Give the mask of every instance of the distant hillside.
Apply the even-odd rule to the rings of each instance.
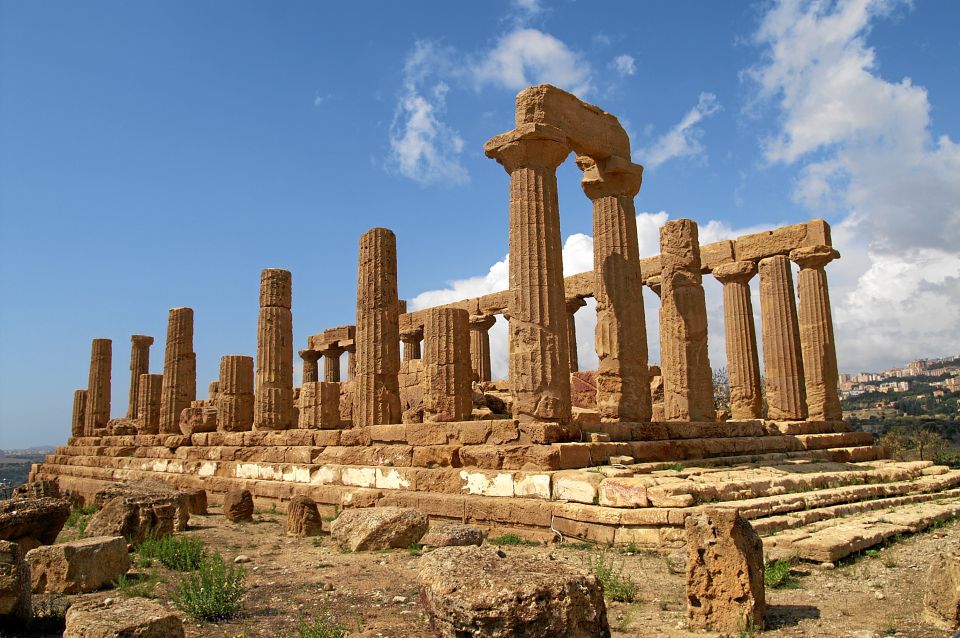
[[[46,455],[53,452],[54,448],[46,446],[15,450],[0,450],[0,489],[0,496],[8,496],[7,490],[11,490],[17,486],[26,482],[32,463],[41,463]]]

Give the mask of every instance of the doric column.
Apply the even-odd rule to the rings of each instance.
[[[320,351],[309,349],[299,350],[299,355],[303,361],[303,383],[317,382],[319,377],[318,362],[321,355]]]
[[[792,250],[789,258],[800,266],[798,277],[799,307],[799,331],[809,419],[818,421],[839,420],[843,417],[838,392],[839,376],[827,279],[824,267],[831,261],[838,258],[840,253],[828,246],[814,246]]]
[[[403,345],[403,361],[418,359],[422,358],[421,344],[423,337],[422,327],[420,330],[416,330],[400,333],[400,338]]]
[[[74,391],[74,396],[71,427],[71,436],[76,437],[80,437],[85,436],[85,424],[87,401],[87,390],[79,389]]]
[[[766,395],[768,410],[768,418],[775,420],[803,420],[807,415],[803,366],[800,349],[798,321],[790,261],[784,254],[762,259],[759,264],[761,313]]]
[[[565,306],[567,314],[568,354],[568,359],[571,373],[579,371],[575,317],[575,312],[586,305],[586,301],[578,296],[565,300]]]
[[[137,415],[139,383],[140,375],[149,373],[149,350],[154,341],[153,336],[137,335],[131,335],[130,377],[129,400],[127,414],[127,419],[135,419]]]
[[[216,400],[219,393],[219,381],[211,381],[208,385],[208,404],[212,406],[215,405]]]
[[[597,387],[597,403],[602,421],[650,421],[652,414],[648,368],[648,354],[634,198],[639,191],[642,179],[642,167],[622,158],[612,157],[598,161],[580,156],[577,163],[584,172],[582,188],[593,204],[594,258],[594,290],[597,318],[595,341],[598,358]]]
[[[92,436],[95,429],[104,428],[110,419],[111,391],[112,341],[108,339],[93,339],[89,374],[85,420],[85,436]]]
[[[688,218],[667,221],[660,229],[661,263],[661,303],[660,317],[661,367],[664,385],[664,420],[697,421],[711,421],[715,419],[715,412],[712,387],[712,371],[709,363],[707,341],[707,317],[704,292],[702,286],[701,265],[697,224]]]
[[[509,236],[510,321],[509,374],[513,396],[513,416],[520,420],[538,420],[569,422],[571,417],[569,349],[562,264],[559,207],[557,192],[556,170],[570,152],[564,132],[552,126],[540,124],[524,124],[514,130],[495,137],[485,144],[485,153],[499,162],[510,175]]]
[[[292,428],[293,408],[293,335],[291,305],[292,297],[292,279],[290,271],[279,269],[263,269],[261,276],[256,379],[254,421],[254,430],[282,430]]]
[[[340,385],[335,382],[304,382],[301,388],[300,393],[299,422],[297,426],[301,429],[334,429],[338,427],[340,418],[339,404],[340,394]]]
[[[159,433],[168,434],[180,434],[179,419],[182,410],[189,407],[196,398],[196,358],[193,349],[193,326],[194,316],[192,308],[172,308],[169,312],[164,362]]]
[[[219,389],[217,399],[217,431],[247,431],[252,429],[254,418],[254,363],[252,357],[240,355],[226,355],[221,358],[220,366]]]
[[[356,344],[354,339],[348,343],[343,344],[348,357],[347,363],[348,381],[352,381],[355,377],[356,365]]]
[[[477,315],[469,317],[470,347],[471,365],[474,378],[479,381],[490,381],[492,378],[490,348],[489,330],[496,322],[496,317],[492,315]]]
[[[761,419],[763,402],[755,326],[749,281],[757,272],[757,266],[751,261],[737,261],[718,266],[713,269],[713,276],[723,284],[724,325],[730,397],[731,419]]]
[[[142,434],[157,434],[159,430],[163,381],[163,374],[142,374],[138,379],[138,402],[137,411],[138,431]]]
[[[470,338],[469,315],[465,309],[447,308],[430,308],[426,313],[424,329],[423,392],[424,422],[452,422],[469,420],[472,409]]]
[[[384,228],[373,228],[360,237],[357,297],[356,350],[353,422],[355,426],[362,426],[401,423],[398,374],[400,364],[396,237],[392,231]]]
[[[324,368],[324,382],[340,382],[341,355],[345,351],[337,344],[327,344],[322,346],[320,352],[323,356]]]

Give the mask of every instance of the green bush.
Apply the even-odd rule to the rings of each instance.
[[[798,586],[796,579],[790,575],[793,561],[778,559],[767,564],[764,569],[764,580],[766,586],[773,589],[794,588]]]
[[[197,620],[206,621],[226,619],[235,615],[240,610],[240,602],[246,591],[245,583],[246,571],[241,567],[226,564],[219,552],[203,559],[198,570],[182,576],[172,597],[173,602],[178,608]]]
[[[151,598],[155,597],[154,589],[158,581],[157,574],[151,573],[145,576],[138,576],[129,577],[125,574],[121,575],[117,580],[112,583],[114,589],[126,597],[140,597]]]
[[[159,537],[149,535],[141,544],[137,550],[141,559],[152,559],[156,560],[169,569],[180,571],[192,571],[200,567],[204,557],[205,551],[203,542],[199,539],[187,536],[178,536],[170,535]]]
[[[343,638],[348,635],[344,623],[339,623],[334,621],[329,611],[323,610],[310,624],[301,617],[297,629],[293,632],[289,632],[285,634],[285,638]]]
[[[88,505],[76,505],[71,511],[64,526],[76,529],[82,537],[90,518],[98,510],[94,504]]]
[[[630,577],[623,575],[623,561],[617,562],[613,556],[608,559],[605,552],[599,552],[587,560],[592,572],[602,584],[605,596],[615,601],[629,603],[635,601],[637,590],[636,584]]]
[[[525,540],[514,534],[506,534],[501,536],[489,539],[488,542],[495,545],[510,546],[535,546],[540,544],[536,542]]]

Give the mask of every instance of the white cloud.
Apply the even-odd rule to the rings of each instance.
[[[591,90],[591,68],[583,57],[554,36],[532,28],[521,28],[510,32],[499,38],[494,48],[484,54],[472,68],[475,84],[478,89],[489,84],[512,90],[519,90],[533,84],[549,83],[582,96]]]
[[[706,118],[718,112],[721,108],[716,96],[708,92],[702,92],[699,96],[697,105],[688,111],[678,124],[662,136],[648,148],[635,150],[633,154],[634,160],[651,169],[656,167],[673,158],[682,157],[700,156],[706,151],[702,143],[703,131],[699,124]]]
[[[449,73],[449,51],[429,42],[418,41],[405,63],[403,89],[390,130],[390,163],[399,173],[424,185],[439,183],[460,184],[468,181],[468,173],[459,159],[465,144],[459,133],[443,121],[449,85],[441,78]]]
[[[621,54],[623,55],[616,56],[611,64],[615,71],[622,76],[627,76],[634,75],[636,71],[635,59],[631,56],[627,54]]]
[[[793,195],[796,201],[815,210],[832,211],[844,217],[834,230],[834,241],[844,259],[829,268],[840,365],[846,371],[887,368],[915,357],[948,354],[960,341],[960,324],[943,319],[960,315],[960,179],[960,146],[945,135],[935,140],[931,130],[929,94],[907,77],[890,82],[879,75],[876,51],[866,42],[873,23],[904,3],[887,0],[859,0],[835,3],[779,2],[764,16],[754,39],[766,50],[763,62],[750,70],[761,97],[776,104],[781,114],[780,129],[765,142],[765,157],[771,162],[797,166],[799,171]]]

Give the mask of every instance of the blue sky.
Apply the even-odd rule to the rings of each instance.
[[[72,392],[87,383],[90,339],[114,339],[113,415],[126,411],[130,333],[154,334],[151,371],[161,372],[167,309],[184,305],[195,308],[200,396],[223,354],[255,352],[258,274],[265,266],[293,271],[295,342],[325,328],[354,321],[357,236],[372,226],[387,226],[398,234],[400,293],[417,307],[505,288],[508,176],[481,152],[484,140],[513,126],[513,96],[528,83],[552,82],[617,115],[631,136],[634,160],[646,166],[645,183],[636,201],[643,253],[656,254],[656,227],[670,217],[697,219],[705,242],[817,216],[829,219],[844,259],[829,267],[842,370],[879,369],[960,349],[960,36],[960,3],[941,1],[604,3],[576,1],[373,3],[265,2],[0,2],[0,448],[63,442],[68,434]],[[590,269],[591,215],[570,160],[559,171],[566,270]],[[722,324],[715,282],[708,282],[713,363],[722,364]],[[591,362],[590,308],[577,314],[581,361]],[[505,369],[503,323],[494,328],[494,371]],[[654,360],[657,327],[647,322]]]

